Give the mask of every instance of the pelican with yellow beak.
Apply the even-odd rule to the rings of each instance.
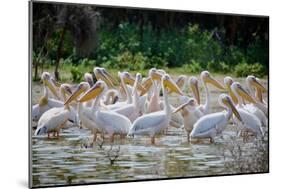
[[[110,136],[110,141],[112,142],[114,141],[114,137],[115,135],[119,135],[123,138],[128,132],[129,129],[131,125],[131,121],[126,117],[113,111],[109,110],[107,110],[99,105],[101,97],[104,95],[107,89],[107,86],[105,82],[101,80],[100,80],[96,82],[94,86],[84,93],[78,100],[79,104],[80,103],[86,102],[90,100],[95,99],[95,103],[93,103],[91,115],[91,119],[94,123],[97,128],[99,128],[100,132],[107,134]]]
[[[163,131],[168,127],[171,116],[172,110],[170,105],[168,101],[167,89],[168,89],[178,94],[182,95],[182,93],[178,87],[174,82],[169,75],[166,74],[162,76],[161,81],[161,85],[163,93],[164,101],[164,110],[146,114],[137,118],[132,125],[132,126],[129,131],[128,135],[130,136],[137,135],[148,135],[151,139],[151,143],[154,144],[155,142],[155,136]]]
[[[231,86],[234,81],[230,76],[226,76],[224,79],[224,83],[225,87],[231,98],[234,103],[234,104],[238,104],[238,100],[237,97],[236,97],[231,89]]]
[[[251,75],[246,78],[246,85],[252,97],[255,99],[256,103],[255,105],[254,103],[255,108],[257,108],[261,110],[265,116],[268,116],[268,107],[266,101],[265,103],[262,96],[262,92],[263,93],[267,91],[266,89],[257,78]]]
[[[232,116],[233,113],[237,119],[241,121],[242,120],[240,114],[235,107],[231,99],[228,95],[224,94],[221,94],[218,99],[219,105],[226,109],[226,112],[225,110],[221,112],[213,113],[206,115],[202,117],[194,124],[194,128],[190,134],[190,138],[193,139],[200,139],[209,138],[211,143],[215,142],[214,141],[215,136],[216,136],[222,133],[225,129],[229,121]]]
[[[242,100],[242,98],[246,101],[252,103],[256,103],[255,101],[241,85],[240,83],[236,82],[235,82],[231,85],[231,89],[238,100],[238,104],[236,107],[242,119],[242,122],[241,120],[237,120],[234,116],[233,120],[238,126],[242,133],[242,134],[250,132],[257,136],[263,136],[264,134],[262,127],[262,124],[258,117],[244,108]]]
[[[149,70],[149,76],[151,79],[147,81],[151,82],[152,92],[151,97],[150,95],[149,101],[147,105],[147,109],[146,113],[156,112],[161,110],[161,108],[160,103],[161,105],[159,93],[161,88],[158,88],[157,83],[159,80],[161,83],[162,74],[159,72],[154,68],[153,68]]]
[[[141,74],[137,72],[135,82],[134,84],[132,94],[133,92],[133,99],[132,103],[128,104],[125,105],[117,109],[112,110],[117,113],[125,116],[130,119],[131,123],[132,122],[137,118],[140,116],[141,108],[139,102],[139,96],[137,92],[137,86],[140,85],[141,79]],[[119,74],[121,74],[120,72]],[[126,89],[126,86],[125,87]]]
[[[61,107],[63,106],[63,102],[59,100],[54,99],[49,97],[49,90],[56,98],[60,98],[59,97],[58,93],[54,86],[52,80],[51,82],[51,77],[49,73],[47,72],[43,72],[41,78],[41,79],[43,83],[44,93],[42,97],[40,99],[38,104],[33,105],[32,110],[32,120],[34,121],[38,121],[44,112],[45,112],[52,108],[57,107]]]
[[[206,100],[204,105],[199,105],[199,109],[201,110],[204,115],[209,114],[211,109],[210,104],[211,99],[210,98],[210,93],[207,84],[210,84],[221,90],[223,90],[225,89],[224,86],[211,76],[209,72],[207,71],[202,71],[200,77],[204,87],[206,94]],[[196,99],[199,99],[199,92],[195,92],[194,94]],[[198,89],[197,91],[199,91]]]
[[[192,130],[193,130],[193,126],[204,114],[198,109],[198,105],[196,100],[193,98],[187,98],[183,104],[178,107],[174,109],[173,113],[176,113],[180,111],[183,118],[183,124],[187,134],[188,142],[189,140],[189,136]]]
[[[59,139],[59,133],[62,128],[64,128],[67,121],[71,121],[72,122],[76,125],[78,125],[79,121],[77,114],[75,109],[68,105],[64,105],[66,106],[52,108],[47,111],[43,113],[38,122],[38,125],[34,135],[42,135],[47,133],[49,138],[50,133],[54,133],[54,137],[56,135]],[[70,87],[68,84],[63,84],[60,86],[60,90],[62,94],[62,99],[63,97],[65,101],[66,99],[66,94],[70,95],[71,94]]]
[[[92,107],[93,106],[97,104],[97,102],[93,102],[92,100],[88,100],[87,102],[78,102],[77,107],[77,112],[79,116],[79,118],[81,122],[81,126],[90,130],[93,135],[93,141],[95,142],[97,138],[97,134],[100,133],[101,133],[102,129],[96,124],[93,118],[93,114]],[[90,87],[89,83],[85,82],[81,82],[71,96],[66,100],[65,105],[69,104],[73,101],[75,100],[77,101],[84,93],[90,89]]]

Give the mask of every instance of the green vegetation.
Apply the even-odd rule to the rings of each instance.
[[[115,12],[110,12],[106,9],[86,9],[74,7],[66,7],[72,10],[68,14],[60,19],[66,19],[64,26],[59,25],[47,31],[43,42],[35,37],[40,38],[40,28],[49,27],[56,22],[51,19],[43,25],[34,25],[34,31],[38,31],[34,38],[34,54],[33,58],[34,70],[34,75],[37,75],[38,69],[49,68],[55,69],[56,77],[58,78],[57,68],[60,71],[70,71],[73,81],[80,81],[83,77],[84,72],[92,72],[93,66],[101,66],[109,69],[133,71],[139,71],[143,73],[148,69],[152,67],[177,70],[184,74],[187,73],[195,73],[197,74],[206,69],[214,73],[233,74],[239,77],[243,77],[251,74],[261,77],[268,75],[268,42],[266,37],[267,33],[259,28],[265,23],[262,19],[254,23],[244,17],[245,23],[250,23],[257,28],[238,28],[238,24],[235,30],[227,30],[228,27],[227,22],[220,28],[216,27],[220,20],[216,20],[212,17],[213,21],[209,27],[206,16],[200,14],[202,21],[193,22],[187,21],[185,24],[174,18],[173,13],[169,12],[171,22],[166,21],[158,21],[164,18],[153,12],[144,12],[136,14],[136,20],[132,21],[132,15],[127,12],[123,13],[125,17],[119,17],[118,12],[125,11],[121,9]],[[48,18],[42,12],[34,13],[42,16],[35,19],[35,23]],[[96,11],[100,12],[103,21],[98,22],[99,19],[89,20],[91,18],[96,18]],[[160,18],[155,20],[151,18],[146,21],[142,19],[150,14]],[[190,14],[181,14],[186,20],[192,18]],[[43,8],[43,4],[41,9],[48,11],[52,10],[52,6]],[[69,20],[75,14],[76,22]],[[236,17],[232,17],[232,22],[235,23]],[[81,24],[85,22],[89,25]],[[160,25],[162,22],[166,25]],[[95,27],[89,27],[93,25],[94,23]],[[86,42],[90,40],[89,44]]]

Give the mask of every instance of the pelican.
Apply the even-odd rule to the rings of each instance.
[[[74,124],[78,124],[79,122],[76,112],[71,106],[67,105],[65,106],[52,108],[43,113],[38,122],[38,124],[37,128],[35,132],[35,135],[42,135],[47,133],[49,139],[49,135],[52,131],[54,133],[54,137],[56,134],[58,139],[59,137],[59,133],[62,128],[66,126],[65,125],[68,120],[74,123]],[[64,99],[66,99],[66,94],[64,93],[68,92],[70,95],[71,93],[70,88],[67,84],[63,84],[60,86],[60,90]]]
[[[155,135],[158,134],[163,131],[168,127],[170,119],[171,119],[171,108],[168,101],[167,88],[181,95],[182,95],[182,93],[178,87],[170,77],[169,75],[165,74],[164,76],[163,74],[161,81],[161,85],[163,93],[164,101],[164,110],[146,114],[137,118],[133,123],[130,129],[128,134],[129,136],[136,135],[148,135],[151,139],[151,143],[154,144],[155,142]]]
[[[245,109],[244,108],[242,101],[242,98],[247,101],[252,102],[250,103],[255,103],[254,99],[246,92],[238,82],[234,82],[231,86],[231,89],[238,100],[238,104],[236,107],[242,119],[242,122],[234,118],[233,120],[238,126],[241,129],[242,133],[246,133],[251,132],[255,135],[258,136],[263,136],[264,134],[262,127],[262,124],[258,117],[251,113]]]
[[[176,112],[181,111],[181,114],[183,118],[183,124],[185,129],[187,133],[187,137],[189,142],[189,136],[192,130],[193,130],[193,126],[204,114],[198,109],[196,100],[193,98],[188,98],[184,101],[187,101],[181,105],[174,110],[173,113],[178,113]]]
[[[33,105],[32,110],[32,120],[37,122],[42,115],[42,114],[48,110],[55,107],[61,107],[63,106],[63,102],[60,101],[49,97],[49,89],[58,99],[58,95],[57,91],[54,86],[52,80],[51,82],[51,77],[49,73],[47,72],[43,72],[41,79],[43,83],[44,93],[42,97],[40,99],[38,104]]]
[[[205,115],[210,113],[210,95],[209,90],[207,86],[208,82],[219,89],[224,90],[224,86],[211,76],[209,72],[207,71],[202,71],[200,77],[203,84],[203,86],[206,92],[206,100],[204,105],[199,105],[199,108]],[[196,95],[195,98],[198,99],[200,98],[196,96],[199,95],[199,92],[194,94]]]
[[[255,94],[257,99],[260,103],[264,104],[265,107],[268,108],[268,106],[267,102],[263,99],[263,94],[262,96],[263,92],[267,92],[265,91],[267,90],[263,91],[261,88],[260,90],[258,86],[257,89],[256,94]],[[260,79],[256,77],[256,79],[255,77],[256,81],[260,83],[261,85],[261,83]]]
[[[215,136],[222,133],[226,127],[233,113],[237,118],[237,119],[241,121],[242,120],[240,114],[235,107],[232,102],[232,101],[229,96],[225,94],[221,94],[218,99],[219,105],[226,109],[226,112],[225,110],[221,112],[213,113],[205,115],[198,120],[194,125],[194,127],[191,133],[190,134],[190,138],[195,138],[199,139],[202,138],[209,138],[211,143],[215,142],[214,141]]]
[[[133,102],[131,104],[127,104],[117,109],[112,110],[117,113],[125,116],[130,119],[131,123],[132,122],[137,118],[140,116],[141,109],[140,108],[139,101],[139,97],[137,91],[137,84],[141,81],[141,77],[140,73],[137,73],[133,89]],[[125,87],[126,89],[126,86]]]
[[[98,127],[95,122],[93,118],[93,115],[92,106],[97,104],[97,102],[93,102],[89,100],[87,101],[89,102],[78,102],[78,106],[77,110],[81,124],[83,127],[89,129],[93,135],[93,140],[95,143],[97,136],[97,134],[101,132],[101,128]],[[65,105],[67,105],[73,101],[73,100],[77,100],[80,96],[90,89],[90,87],[89,83],[85,82],[81,82],[77,87],[77,88],[70,97],[66,100]],[[89,107],[89,104],[91,104],[91,107]]]
[[[95,85],[83,94],[78,100],[79,103],[82,103],[92,99],[95,99],[95,103],[93,104],[92,109],[91,118],[94,123],[101,131],[101,132],[109,134],[111,143],[112,142],[114,142],[114,136],[116,135],[120,135],[122,139],[127,133],[131,125],[131,121],[126,117],[110,110],[107,110],[98,105],[101,98],[105,93],[106,89],[107,91],[107,86],[105,82],[101,80],[98,80]]]
[[[253,76],[251,75],[246,78],[246,85],[251,95],[256,101],[255,108],[257,108],[262,111],[265,116],[268,116],[268,109],[267,104],[263,101],[262,97],[262,93],[265,92],[266,92],[266,90],[262,85],[260,81],[256,78]],[[261,118],[260,116],[259,118]]]
[[[228,92],[231,98],[234,103],[234,104],[238,104],[238,100],[237,98],[231,89],[231,86],[234,81],[231,77],[227,76],[224,78],[224,84],[226,88],[226,89]]]
[[[91,73],[85,73],[84,76],[84,80],[89,83],[89,84],[91,88],[94,84],[93,78]]]

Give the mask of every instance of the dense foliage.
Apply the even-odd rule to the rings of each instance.
[[[77,51],[81,52],[81,42],[78,47],[74,42],[83,37],[73,37],[73,30],[77,30],[81,24],[72,24],[72,29],[65,32],[59,60],[57,54],[59,44],[61,40],[62,28],[58,27],[54,29],[46,40],[44,47],[45,54],[35,48],[33,61],[44,66],[49,66],[57,64],[71,66],[70,70],[74,80],[81,80],[83,72],[93,68],[93,66],[101,66],[112,69],[125,69],[129,71],[140,70],[144,70],[152,67],[163,68],[182,68],[185,72],[198,73],[203,70],[207,69],[213,72],[224,73],[235,73],[236,76],[244,76],[252,74],[262,77],[268,74],[268,42],[265,41],[264,34],[257,35],[257,31],[250,32],[250,40],[243,38],[242,32],[238,32],[235,38],[235,42],[230,43],[227,39],[228,31],[225,27],[218,28],[216,27],[211,28],[203,25],[189,22],[184,23],[180,22],[181,27],[165,27],[160,29],[151,22],[145,24],[124,19],[119,21],[113,26],[109,24],[110,16],[103,14],[104,10],[98,12],[95,8],[91,11],[96,11],[93,15],[94,21],[99,27],[95,27],[94,44],[85,46],[92,49],[87,51],[86,55],[82,56]],[[83,9],[80,7],[79,17],[81,22],[87,18],[87,23],[91,23],[88,17],[83,16]],[[91,15],[87,8],[86,15]],[[83,32],[76,32],[83,36]],[[248,40],[246,47],[245,40]]]

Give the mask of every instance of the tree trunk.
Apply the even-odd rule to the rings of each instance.
[[[34,73],[34,81],[37,81],[38,75],[38,62],[35,58],[34,61],[34,70],[35,68]]]
[[[59,69],[59,64],[61,56],[62,50],[64,39],[65,34],[66,30],[66,27],[64,27],[61,33],[59,43],[57,49],[57,55],[55,65],[55,72],[54,70],[55,79],[57,80],[61,79],[59,77],[58,67]]]

